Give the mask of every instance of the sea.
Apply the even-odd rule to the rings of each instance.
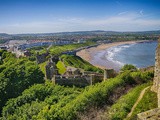
[[[131,64],[137,67],[138,68],[144,68],[149,66],[153,66],[155,63],[155,53],[157,45],[158,44],[157,41],[151,41],[147,42],[143,42],[131,44],[125,44],[109,48],[105,50],[99,51],[96,53],[95,53],[93,58],[91,62],[93,64],[98,66],[102,66],[105,68],[116,69],[114,70],[119,71],[121,67],[125,65],[126,64]]]

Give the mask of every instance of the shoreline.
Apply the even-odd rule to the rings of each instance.
[[[113,69],[117,71],[117,67],[113,64],[112,64],[108,61],[106,61],[110,67],[107,66],[107,67],[103,65],[99,65],[98,63],[98,65],[93,63],[92,60],[94,59],[94,55],[100,51],[102,51],[108,49],[112,47],[119,46],[119,45],[132,44],[146,42],[150,42],[150,40],[142,40],[138,41],[127,41],[119,42],[107,43],[99,45],[96,47],[92,47],[87,49],[83,49],[83,50],[77,52],[76,55],[87,61],[93,65],[99,68],[104,69]],[[109,65],[110,64],[112,65]]]

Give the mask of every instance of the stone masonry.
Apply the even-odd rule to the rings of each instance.
[[[56,66],[56,63],[51,60],[53,59],[50,58],[46,66],[45,65],[46,71],[46,79],[47,79],[51,80],[53,77],[53,76],[58,74],[58,70]]]
[[[160,83],[159,85],[160,81],[160,41],[159,39],[159,43],[156,50],[155,64],[155,66],[154,70],[155,68],[154,73],[155,71],[154,76],[154,80],[152,88],[152,91],[157,92],[158,92],[158,90]]]

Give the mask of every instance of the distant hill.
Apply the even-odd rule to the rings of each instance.
[[[4,33],[0,33],[0,37],[10,37],[11,35]]]
[[[147,31],[133,32],[125,32],[111,31],[96,30],[94,31],[81,31],[69,32],[65,32],[51,33],[42,33],[28,34],[13,34],[11,35],[18,36],[52,36],[67,35],[85,35],[100,34],[112,35],[121,34],[160,34],[160,30],[151,31]]]
[[[133,35],[131,34],[136,35],[160,35],[160,30],[151,31],[147,31],[133,32],[125,32],[111,31],[95,30],[93,31],[80,31],[70,32],[66,32],[50,33],[35,33],[27,34],[29,33],[25,34],[12,34],[0,33],[0,38],[14,38],[12,39],[16,38],[21,39],[21,37],[34,37],[32,38],[39,37],[54,36],[66,36],[79,35],[81,36],[86,35],[90,35],[88,36],[95,35],[129,35],[127,34]]]

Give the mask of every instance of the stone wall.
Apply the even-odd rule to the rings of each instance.
[[[62,85],[68,86],[72,86],[75,85],[73,86],[84,87],[92,84],[91,80],[91,76],[69,76],[71,77],[63,76],[56,76],[58,75],[54,76],[52,80],[57,84]]]
[[[48,60],[46,67],[45,65],[46,71],[46,79],[47,79],[51,80],[53,77],[53,76],[58,74],[58,70],[56,66],[56,63],[52,61],[52,58],[50,58],[49,61]]]
[[[155,64],[154,73],[154,80],[152,88],[152,91],[157,92],[158,92],[159,85],[160,81],[160,40],[158,41],[159,43],[156,50]]]
[[[112,78],[116,76],[114,69],[104,69],[104,80],[107,80],[108,78]]]
[[[53,82],[55,82],[55,84],[63,85],[67,86],[71,86],[75,85],[73,86],[84,87],[90,85],[92,85],[96,83],[104,81],[103,80],[103,75],[89,74],[91,75],[85,75],[79,76],[81,75],[73,76],[75,75],[69,76],[65,76],[55,75],[52,79]]]
[[[47,59],[47,55],[48,57],[49,53],[45,53],[41,54],[37,53],[36,58],[37,63],[39,64],[45,62]]]
[[[157,109],[154,109],[141,113],[137,115],[137,120],[159,120],[160,116],[160,108],[155,108]]]

